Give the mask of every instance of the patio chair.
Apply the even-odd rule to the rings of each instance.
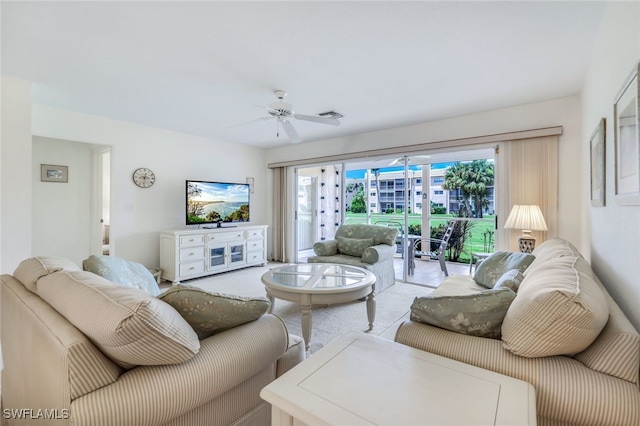
[[[414,256],[423,256],[428,257],[433,260],[438,260],[442,270],[446,276],[448,276],[448,272],[445,260],[445,252],[454,229],[456,221],[450,221],[443,235],[442,239],[428,238],[423,238],[416,240],[413,244],[413,250]],[[410,274],[412,274],[415,266],[413,256],[409,263]],[[432,241],[438,243],[437,250],[431,250],[431,245]]]

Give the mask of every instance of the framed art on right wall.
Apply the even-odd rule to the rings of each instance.
[[[592,206],[605,206],[605,178],[606,172],[605,166],[606,160],[605,155],[606,151],[605,147],[606,131],[606,119],[602,117],[596,129],[591,136],[590,144],[591,182],[591,202]]]
[[[616,99],[614,105],[615,158],[615,199],[617,204],[624,205],[640,205],[640,137],[639,96],[638,73],[640,64],[637,64],[631,74],[627,79]]]

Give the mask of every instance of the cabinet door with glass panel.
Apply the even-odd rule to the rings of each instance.
[[[239,265],[246,263],[246,243],[244,242],[214,243],[210,243],[208,246],[208,270],[224,269],[230,266]]]

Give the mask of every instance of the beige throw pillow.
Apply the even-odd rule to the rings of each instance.
[[[502,324],[502,336],[503,346],[514,354],[526,357],[539,357],[557,355],[573,355],[587,348],[598,336],[606,324],[609,316],[607,300],[594,280],[590,266],[583,258],[566,256],[546,261],[544,268],[539,268],[534,273],[526,274],[518,290],[517,296],[509,308]]]
[[[173,307],[141,290],[119,286],[97,275],[87,271],[69,272],[55,272],[39,280],[37,294],[80,330],[99,347],[102,352],[118,364],[126,368],[137,365],[156,365],[181,363],[189,360],[199,351],[200,343],[196,334],[189,325]]]

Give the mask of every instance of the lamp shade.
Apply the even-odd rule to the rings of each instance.
[[[520,229],[524,231],[547,231],[547,226],[543,215],[538,205],[514,205],[508,217],[504,226],[505,229]]]

